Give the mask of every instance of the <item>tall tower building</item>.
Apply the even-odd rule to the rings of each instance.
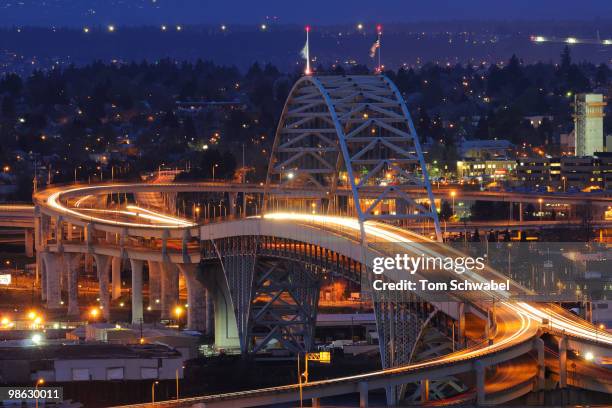
[[[605,103],[602,94],[576,94],[574,103],[575,113],[574,111],[575,133],[575,156],[593,156],[595,152],[604,152],[603,120]]]

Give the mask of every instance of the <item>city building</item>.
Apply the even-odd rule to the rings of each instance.
[[[487,160],[495,158],[500,158],[513,157],[514,146],[509,140],[468,140],[461,143],[459,151],[461,158],[466,159],[474,159]]]
[[[596,152],[600,152],[604,151],[603,125],[604,109],[606,105],[601,94],[576,94],[574,103],[575,143],[575,156],[591,156]]]
[[[521,185],[535,186],[548,185],[550,178],[550,170],[549,170],[551,159],[547,157],[525,157],[518,160],[516,170],[517,179],[521,182]]]
[[[612,190],[612,153],[604,152],[596,152],[593,156],[579,157],[572,156],[550,157],[532,157],[519,159],[516,169],[516,176],[522,185],[534,187],[546,186],[555,191],[565,191],[569,189],[592,190]]]
[[[529,123],[532,127],[538,129],[543,123],[544,125],[545,121],[552,122],[553,120],[553,116],[551,115],[533,115],[531,116],[525,116],[524,119],[529,122]]]
[[[100,342],[125,345],[136,344],[142,341],[147,344],[163,344],[172,348],[180,352],[184,359],[189,359],[198,357],[198,352],[199,338],[187,332],[169,328],[146,325],[120,325],[104,323],[97,323],[79,327],[65,335],[67,339],[89,342]]]
[[[575,146],[576,139],[575,132],[573,131],[569,133],[563,133],[559,135],[559,149],[561,155],[574,155],[575,151]]]
[[[471,159],[465,160],[457,161],[457,175],[459,179],[472,179],[477,178],[485,180],[508,180],[514,175],[517,164],[515,160],[500,159],[496,160],[480,160]]]
[[[178,351],[160,344],[132,345],[120,345],[100,343],[70,344],[52,343],[24,348],[20,341],[15,346],[3,345],[0,349],[0,382],[17,384],[30,383],[41,378],[49,382],[163,379],[174,379],[177,373],[181,379],[184,359]]]

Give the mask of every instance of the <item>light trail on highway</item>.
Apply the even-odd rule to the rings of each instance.
[[[72,193],[80,191],[86,191],[90,189],[95,189],[98,187],[78,187],[64,191],[60,190],[50,194],[46,200],[46,204],[50,207],[65,214],[69,214],[90,221],[95,221],[103,223],[139,228],[165,228],[180,229],[188,227],[196,227],[196,224],[177,217],[170,216],[135,206],[125,207],[134,211],[128,211],[101,209],[96,209],[98,212],[110,214],[117,214],[119,213],[158,222],[158,224],[149,224],[134,222],[115,220],[98,216],[89,216],[82,213],[83,209],[77,210],[71,209],[61,203],[60,198],[62,194]]]

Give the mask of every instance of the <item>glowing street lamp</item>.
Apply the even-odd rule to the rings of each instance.
[[[456,190],[455,192],[454,190],[450,192],[450,195],[452,199],[452,210],[453,216],[455,213],[455,202]]]
[[[539,213],[540,219],[541,221],[543,216],[542,209],[543,199],[541,198],[538,199],[539,207]]]
[[[109,25],[107,28],[109,32],[114,32],[115,30],[115,26],[113,25]]]
[[[181,327],[180,326],[180,324],[181,318],[184,312],[184,309],[180,306],[177,305],[174,309],[174,313],[176,317],[177,322],[177,326]]]
[[[214,165],[213,163],[212,170],[212,180],[214,183],[215,179],[215,168],[218,168],[219,166],[219,165],[215,163]]]
[[[99,315],[99,309],[97,307],[93,307],[89,312],[89,315],[95,320]]]
[[[155,386],[159,384],[159,381],[154,381],[152,384],[151,390],[152,396],[152,404],[156,403],[155,402]]]
[[[46,381],[42,378],[40,378],[36,381],[35,386],[35,391],[39,389],[38,388],[39,386],[44,384],[45,382]],[[36,394],[35,399],[35,404],[36,408],[38,408],[38,396],[37,398],[38,393],[34,393]]]

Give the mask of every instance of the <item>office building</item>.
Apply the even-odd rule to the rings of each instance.
[[[576,94],[574,104],[575,140],[575,156],[593,156],[595,152],[604,152],[603,122],[605,102],[602,94]]]

